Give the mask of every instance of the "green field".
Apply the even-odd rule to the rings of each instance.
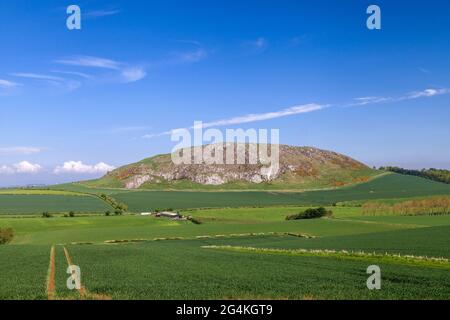
[[[130,210],[136,212],[145,212],[157,208],[171,208],[175,209],[225,207],[256,206],[291,205],[328,205],[339,202],[346,201],[417,197],[421,196],[450,195],[450,185],[415,177],[396,174],[387,174],[374,179],[367,183],[333,190],[311,191],[297,193],[289,192],[186,192],[174,191],[170,192],[160,191],[134,191],[112,194],[116,199],[129,205]]]
[[[147,211],[151,208],[180,208],[183,215],[191,215],[202,224],[129,214],[121,216],[88,215],[40,217],[41,211],[60,212],[102,212],[112,209],[96,195],[106,191],[94,192],[85,187],[70,185],[73,189],[45,190],[0,190],[0,228],[13,228],[15,235],[11,244],[0,246],[0,299],[450,299],[450,285],[448,281],[450,252],[450,215],[400,216],[389,215],[365,216],[360,206],[366,199],[394,202],[410,198],[450,194],[448,185],[417,178],[392,174],[380,177],[367,183],[341,189],[300,193],[262,192],[177,192],[109,190],[108,194],[129,205],[131,212]],[[286,221],[285,216],[304,211],[312,205],[329,205],[336,202],[345,202],[347,206],[327,206],[333,213],[333,218]],[[71,291],[66,288],[68,257],[82,269],[83,291]],[[382,271],[382,290],[371,291],[366,288],[367,267],[373,264],[379,265]],[[55,268],[52,274],[50,253],[53,246],[55,254]],[[50,283],[55,283],[50,295],[47,289]],[[20,218],[11,214],[29,214]]]
[[[45,211],[52,213],[58,213],[74,211],[75,212],[102,212],[113,209],[100,199],[96,197],[88,195],[69,195],[47,194],[0,194],[0,214],[12,214],[16,215],[23,214],[40,214]]]

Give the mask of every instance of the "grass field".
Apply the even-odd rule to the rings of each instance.
[[[444,195],[450,194],[450,185],[436,182],[417,177],[394,174],[387,174],[363,184],[333,190],[311,191],[297,193],[289,192],[186,192],[174,191],[170,192],[160,191],[139,191],[121,192],[116,194],[112,193],[112,196],[128,205],[131,211],[142,212],[157,208],[171,208],[175,209],[198,208],[254,206],[297,205],[328,205],[339,202],[345,201],[402,198],[423,196]]]
[[[40,214],[45,211],[52,213],[71,212],[69,211],[80,212],[102,212],[113,209],[111,207],[97,197],[85,195],[37,194],[0,194],[0,214]]]
[[[204,245],[240,244],[264,247],[292,247],[296,242],[311,241],[292,237],[251,237],[242,239],[216,239],[160,241],[137,244],[111,245],[65,245],[73,263],[80,266],[82,273],[82,282],[85,292],[70,291],[65,287],[67,262],[62,246],[56,246],[55,299],[80,299],[92,297],[105,299],[262,299],[450,299],[450,286],[448,282],[448,269],[412,266],[394,262],[378,263],[383,273],[383,290],[370,292],[365,286],[367,276],[365,270],[372,261],[356,260],[344,260],[337,258],[263,254],[255,252],[237,252],[209,249],[203,249]],[[9,299],[18,297],[27,298],[48,298],[45,289],[50,246],[9,246],[0,248],[0,255],[13,257],[0,263],[2,272],[7,269],[12,271],[6,274],[12,279],[19,278],[19,282],[5,281],[0,292],[0,297]],[[27,256],[34,259],[31,265],[18,263]],[[371,241],[367,239],[359,246],[352,242],[357,248],[366,248]],[[406,242],[395,249],[405,246],[412,248]],[[429,230],[428,235],[433,236],[435,231]],[[319,248],[326,244],[315,243]],[[348,236],[341,239],[350,241]],[[17,252],[22,247],[26,250]]]
[[[30,214],[48,211],[102,212],[111,208],[92,192],[77,186],[70,190],[1,190],[0,195],[0,228],[13,228],[15,236],[11,244],[0,246],[0,299],[307,299],[450,299],[450,285],[448,281],[450,250],[450,216],[399,216],[387,215],[365,216],[359,202],[352,206],[352,201],[383,199],[389,201],[411,197],[424,197],[449,193],[449,186],[417,178],[397,175],[386,175],[368,183],[342,189],[299,193],[249,192],[188,192],[118,191],[108,193],[137,212],[159,207],[182,208],[181,213],[199,219],[202,224],[136,215],[110,216],[86,216],[42,218]],[[341,201],[346,202],[346,206],[327,206],[334,213],[332,218],[286,221],[285,216],[303,211],[311,204],[329,204]],[[83,290],[70,292],[66,286],[68,263],[81,267]],[[369,291],[366,286],[367,267],[373,264],[379,265],[382,271],[382,290]],[[15,213],[30,213],[28,217],[11,217]],[[424,257],[445,259],[435,263]],[[208,209],[187,209],[197,207],[212,207]]]

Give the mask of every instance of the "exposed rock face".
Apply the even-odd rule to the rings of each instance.
[[[184,149],[181,154],[186,155],[187,163],[174,164],[170,154],[157,156],[140,162],[114,170],[110,175],[123,182],[125,187],[131,189],[139,188],[145,183],[153,183],[170,182],[180,180],[186,180],[204,185],[220,185],[232,182],[245,182],[257,184],[276,180],[282,177],[297,179],[308,177],[314,177],[320,175],[323,170],[359,170],[367,167],[363,164],[348,157],[337,153],[309,147],[295,147],[283,145],[279,145],[279,159],[271,158],[270,145],[244,145],[245,153],[239,163],[237,153],[237,144],[227,143],[219,146],[223,147],[223,160],[220,153],[211,152],[211,146],[207,146]],[[267,156],[261,164],[259,156],[257,162],[250,163],[250,156],[255,151],[250,146],[257,147],[257,151],[264,150],[272,161],[277,160],[277,163],[267,161]],[[194,155],[203,150],[203,162],[195,164]],[[227,159],[227,155],[230,148],[234,148],[235,152],[233,160]]]

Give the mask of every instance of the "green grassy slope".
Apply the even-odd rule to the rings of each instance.
[[[122,192],[112,196],[127,204],[131,211],[142,212],[157,208],[166,208],[181,209],[190,208],[256,206],[281,205],[327,205],[343,201],[379,199],[401,198],[450,194],[450,185],[432,181],[421,178],[396,174],[387,174],[379,177],[368,182],[348,187],[332,190],[312,191],[297,193],[273,192],[177,192],[152,191]]]

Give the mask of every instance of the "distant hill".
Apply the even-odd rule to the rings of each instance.
[[[83,184],[93,187],[106,187],[136,189],[148,189],[163,190],[167,189],[180,190],[197,190],[201,189],[210,190],[307,190],[339,187],[351,184],[366,182],[379,173],[363,164],[347,156],[335,152],[323,150],[311,147],[299,147],[284,145],[279,145],[279,170],[275,172],[268,170],[269,174],[264,174],[263,164],[248,164],[248,151],[250,147],[267,148],[267,145],[257,145],[241,144],[246,150],[245,156],[247,160],[245,164],[188,164],[174,165],[170,154],[159,155],[122,167],[110,172],[100,179],[83,182]],[[238,144],[227,143],[223,145],[225,158],[228,148],[237,148]],[[202,146],[182,150],[195,152],[205,150],[206,146]]]

